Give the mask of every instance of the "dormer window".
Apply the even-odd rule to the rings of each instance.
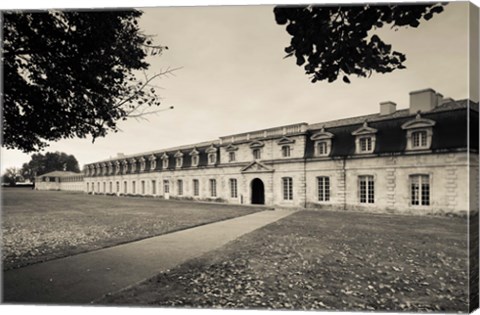
[[[321,157],[322,156],[326,156],[330,155],[332,143],[332,138],[333,140],[334,136],[332,133],[325,131],[325,127],[321,127],[323,128],[318,132],[312,135],[310,139],[315,142],[314,143],[314,155],[317,156]]]
[[[290,157],[290,147],[289,145],[286,145],[282,146],[282,157]]]
[[[252,154],[254,159],[257,160],[261,159],[261,155],[262,153],[261,149],[264,145],[264,143],[259,141],[253,141],[249,146],[252,150]]]
[[[149,158],[150,164],[150,170],[155,170],[156,168],[156,156],[152,154]]]
[[[141,157],[139,161],[140,161],[140,171],[143,171],[141,172],[145,171],[146,163],[144,157]]]
[[[217,160],[217,148],[213,146],[213,143],[206,151],[206,152],[208,156],[208,164],[211,165],[212,165],[216,164]]]
[[[235,152],[229,152],[229,162],[233,162],[237,159],[236,158]]]
[[[195,150],[197,149],[195,148],[189,153],[191,157],[191,166],[195,167],[198,166],[199,162],[199,151]]]
[[[116,161],[115,164],[115,174],[118,174],[116,175],[120,174],[121,168],[120,162],[118,161]]]
[[[128,164],[127,160],[123,160],[122,163],[123,167],[123,171],[122,169],[123,174],[126,174],[128,170]]]
[[[108,162],[108,174],[112,175],[114,170],[113,165],[113,163],[112,162]]]
[[[316,143],[316,155],[321,156],[323,156],[328,155],[327,144],[327,142],[325,141],[320,141]]]
[[[198,155],[194,155],[193,157],[192,155],[192,166],[198,166],[199,160],[199,159]]]
[[[427,131],[423,130],[419,131],[416,131],[412,132],[412,148],[425,148],[427,145]]]
[[[133,158],[130,160],[131,168],[131,173],[134,173],[136,170],[136,160],[137,159]]]
[[[253,149],[252,154],[253,154],[253,158],[256,160],[262,159],[261,158],[261,149],[257,148],[258,149]]]
[[[215,164],[216,160],[216,154],[214,153],[210,153],[208,156],[209,164]]]
[[[359,139],[359,148],[361,153],[367,153],[372,151],[372,137],[362,137],[360,138]]]
[[[164,153],[161,158],[162,160],[162,167],[163,169],[167,169],[169,164],[169,156],[165,153]]]
[[[102,163],[101,166],[101,171],[102,169],[101,173],[102,175],[106,175],[107,173],[107,168],[105,163]]]
[[[176,165],[175,163],[177,169],[178,168],[182,167],[183,163],[183,153],[179,151],[174,155],[176,163]]]
[[[423,150],[430,149],[432,140],[433,130],[433,126],[435,125],[435,121],[429,119],[425,119],[421,117],[419,112],[414,119],[407,122],[402,125],[402,129],[406,130],[407,143],[406,150]]]
[[[235,162],[236,160],[236,155],[235,151],[239,150],[237,149],[239,148],[233,145],[234,144],[229,144],[226,148],[227,153],[228,151],[228,157],[229,157],[228,161],[231,162]]]
[[[355,145],[357,154],[364,154],[373,153],[375,149],[376,139],[376,135],[377,129],[368,126],[368,124],[366,120],[363,125],[352,133],[355,137]]]

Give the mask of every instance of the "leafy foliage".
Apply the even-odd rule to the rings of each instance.
[[[311,79],[313,83],[324,80],[332,82],[343,74],[343,81],[350,84],[349,75],[356,75],[360,77],[365,77],[373,72],[388,73],[398,69],[404,69],[406,57],[403,53],[392,50],[392,46],[382,41],[380,37],[372,33],[374,30],[388,25],[396,29],[400,27],[418,27],[422,19],[429,20],[436,14],[442,12],[444,4],[438,3],[428,3],[430,4],[394,5],[373,5],[369,4],[354,6],[283,6],[278,6],[274,8],[276,22],[281,25],[286,25],[286,31],[292,36],[290,45],[285,48],[286,57],[295,56],[297,66],[303,66],[307,75],[311,75]]]
[[[18,149],[28,152],[37,151],[46,146],[46,141],[54,141],[64,138],[93,136],[93,138],[105,136],[108,131],[118,131],[117,121],[138,114],[139,108],[146,106],[159,106],[160,102],[154,87],[150,85],[151,80],[158,75],[143,79],[137,79],[138,71],[145,71],[149,67],[144,58],[149,54],[157,54],[167,47],[152,45],[150,37],[141,33],[137,21],[142,13],[136,10],[114,10],[110,11],[91,11],[3,12],[3,52],[4,76],[3,135],[2,146]]]
[[[21,174],[20,170],[14,167],[10,168],[7,168],[2,176],[2,184],[5,184],[9,186],[15,186],[17,182],[21,181],[24,179]]]
[[[74,156],[61,152],[47,152],[45,155],[41,154],[33,154],[30,161],[28,163],[24,163],[21,170],[21,174],[26,178],[33,180],[35,176],[38,176],[49,172],[56,171],[63,171],[80,172],[79,166],[78,162]]]

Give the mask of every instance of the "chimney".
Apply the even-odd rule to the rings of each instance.
[[[437,101],[436,106],[438,106],[442,104],[443,100],[443,95],[439,93],[436,93]]]
[[[117,153],[117,157],[120,158],[121,158],[125,157],[124,153]]]
[[[380,116],[392,114],[396,111],[396,103],[389,101],[385,102],[381,102],[380,105]]]
[[[454,99],[450,97],[446,97],[448,98],[445,98],[441,101],[443,102],[438,105],[441,105],[448,103],[453,102],[454,102]]]
[[[432,110],[438,105],[438,101],[439,97],[433,89],[429,88],[427,89],[410,92],[410,106],[409,110],[410,114],[414,114],[419,111],[423,112],[427,112]]]

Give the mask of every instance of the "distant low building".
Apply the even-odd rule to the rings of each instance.
[[[77,191],[84,191],[84,183],[83,179],[84,177],[82,173],[78,173],[66,171],[54,171],[35,177],[35,190],[54,190]]]
[[[442,95],[431,89],[410,92],[410,104],[408,109],[397,110],[394,102],[380,103],[379,113],[313,124],[302,123],[220,137],[213,141],[113,158],[86,165],[84,189],[90,194],[140,195],[182,199],[226,202],[237,204],[262,204],[277,207],[310,208],[366,211],[373,212],[435,213],[465,213],[478,208],[478,104],[465,100],[444,99]]]

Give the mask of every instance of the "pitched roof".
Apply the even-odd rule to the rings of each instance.
[[[67,171],[51,171],[53,172],[46,173],[38,176],[38,177],[42,177],[46,176],[51,177],[59,177],[76,176],[80,176],[84,174],[80,173],[79,173]]]
[[[376,121],[388,120],[394,118],[398,118],[410,116],[415,114],[410,114],[409,109],[402,109],[394,112],[394,113],[387,115],[380,115],[380,113],[359,116],[346,118],[330,121],[311,124],[308,127],[309,130],[316,129],[321,129],[322,127],[329,128],[340,126],[350,125],[363,123],[366,119],[369,123]],[[470,108],[478,112],[479,104],[470,101],[466,99],[463,100],[453,101],[445,103],[436,107],[431,111],[427,113],[440,112],[454,110],[458,109],[467,108],[470,104]]]

